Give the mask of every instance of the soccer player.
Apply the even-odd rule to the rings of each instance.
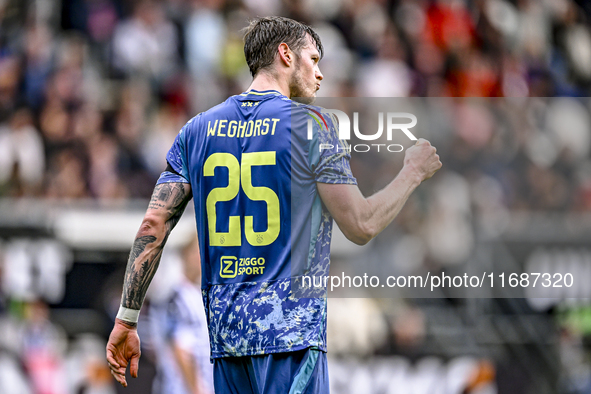
[[[349,166],[349,156],[344,142],[338,141],[334,122],[318,108],[292,102],[291,97],[314,98],[323,78],[318,65],[324,51],[318,35],[308,26],[281,16],[254,19],[246,30],[244,51],[253,79],[248,90],[193,118],[181,130],[167,156],[168,166],[158,181],[131,251],[125,276],[121,306],[107,345],[107,359],[115,379],[126,387],[125,371],[129,362],[131,377],[137,377],[140,349],[136,326],[145,293],[158,264],[165,241],[193,196],[202,260],[202,289],[208,324],[216,393],[329,393],[326,359],[326,298],[296,297],[292,293],[292,278],[320,266],[329,259],[332,217],[350,241],[366,244],[392,221],[414,189],[442,166],[435,149],[423,138],[405,152],[404,166],[395,179],[381,191],[366,199],[360,192]],[[306,114],[316,117],[313,136],[309,141],[306,135]],[[320,143],[334,148],[319,151]]]

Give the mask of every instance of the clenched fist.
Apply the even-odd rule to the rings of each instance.
[[[405,154],[404,163],[405,170],[412,171],[413,174],[417,176],[420,182],[421,182],[433,176],[437,170],[439,170],[442,166],[439,156],[436,152],[436,148],[423,138],[419,138],[414,146],[406,150]]]

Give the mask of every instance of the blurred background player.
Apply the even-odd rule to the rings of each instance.
[[[153,394],[213,394],[213,371],[209,356],[209,342],[205,312],[200,288],[201,280],[201,262],[197,237],[185,246],[182,251],[182,268],[183,274],[178,282],[172,283],[172,291],[162,300],[152,297],[148,313],[150,324],[151,339],[156,359],[157,371],[153,387]]]

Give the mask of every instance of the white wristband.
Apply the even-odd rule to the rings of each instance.
[[[140,310],[138,310],[127,308],[120,306],[119,310],[116,317],[121,320],[122,320],[126,322],[137,323],[139,319]]]

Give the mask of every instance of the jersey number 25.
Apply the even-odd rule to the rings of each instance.
[[[267,246],[276,240],[280,231],[280,209],[278,195],[268,187],[252,185],[252,166],[267,166],[276,164],[276,152],[272,151],[260,152],[242,153],[241,164],[235,156],[229,153],[215,153],[208,157],[203,166],[204,176],[214,176],[215,167],[226,167],[228,171],[228,185],[224,187],[218,187],[211,190],[206,199],[206,204],[209,232],[209,246],[241,246],[242,239],[241,232],[241,216],[229,216],[229,232],[216,232],[217,215],[215,206],[218,201],[230,201],[237,197],[241,184],[244,192],[249,199],[255,201],[265,201],[267,206],[267,213],[268,223],[267,230],[263,232],[254,232],[253,216],[245,216],[245,234],[247,242],[254,246]]]

